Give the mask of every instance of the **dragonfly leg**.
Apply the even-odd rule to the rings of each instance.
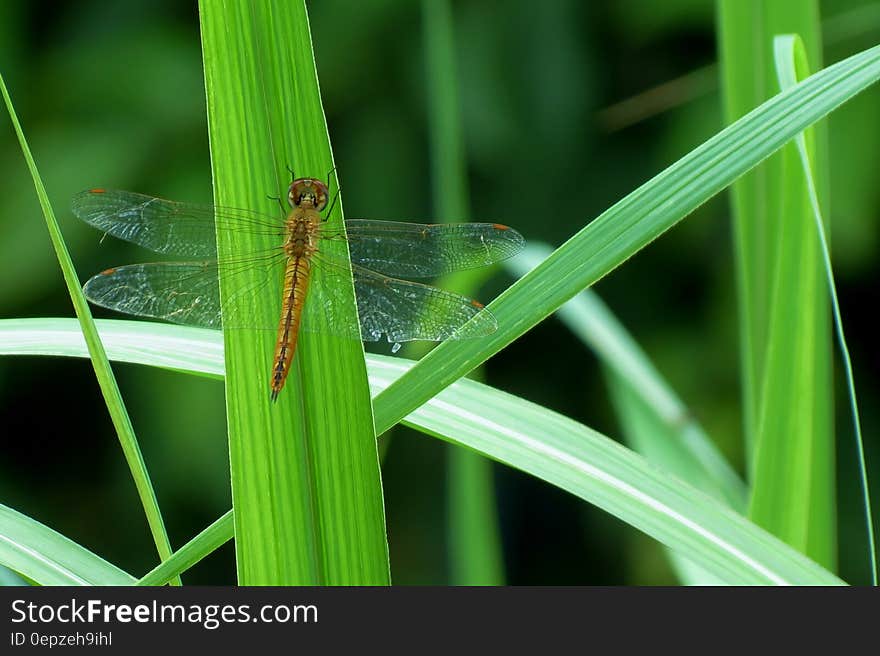
[[[280,196],[275,196],[267,194],[267,198],[270,200],[276,201],[278,203],[281,210],[282,215],[286,214],[284,204]]]
[[[329,218],[331,215],[339,196],[341,189],[337,188],[336,192],[330,205],[325,215],[325,220]]]
[[[338,199],[342,187],[338,183],[338,177],[337,179],[337,189],[331,202],[329,208],[326,213],[325,217],[328,218],[331,216],[334,207]],[[331,185],[331,177],[338,167],[334,166],[327,172],[327,181],[326,185],[329,191]]]

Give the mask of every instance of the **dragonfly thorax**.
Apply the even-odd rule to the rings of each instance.
[[[313,178],[301,178],[293,181],[289,187],[288,200],[292,208],[296,208],[313,209],[319,211],[323,210],[327,203],[328,197],[328,190],[326,184],[320,180]]]
[[[287,220],[287,238],[284,245],[284,250],[289,257],[310,257],[317,249],[316,242],[317,238],[316,231],[320,219],[316,209],[300,207],[293,210]]]

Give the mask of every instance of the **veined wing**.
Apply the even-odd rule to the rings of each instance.
[[[379,341],[384,339],[393,344],[417,340],[434,341],[479,337],[493,333],[498,327],[494,316],[479,303],[464,296],[419,283],[395,279],[353,264],[352,271],[360,326],[341,310],[344,306],[341,297],[342,284],[340,278],[348,274],[345,269],[323,256],[317,256],[316,277],[306,299],[302,329],[307,332],[322,330],[344,337],[357,337],[359,331],[362,341]]]
[[[83,287],[85,295],[93,304],[124,313],[159,319],[175,323],[215,329],[238,328],[277,329],[277,320],[262,323],[255,306],[276,295],[284,260],[280,254],[255,263],[250,260],[238,268],[229,261],[220,266],[215,260],[134,264],[109,269],[91,278]],[[248,272],[247,283],[238,285],[234,292],[225,298],[221,310],[219,278],[244,272]]]
[[[255,305],[270,302],[277,306],[280,302],[277,295],[284,263],[283,254],[267,258],[258,266],[247,261],[248,283],[237,285],[220,307],[219,278],[244,272],[228,262],[218,265],[216,260],[135,264],[109,269],[91,278],[83,288],[87,298],[95,304],[115,311],[188,325],[216,329],[250,328],[277,330],[277,317],[263,322]],[[353,272],[359,322],[345,312],[342,297],[344,269],[320,256],[321,272],[313,281],[305,302],[302,329],[306,332],[326,331],[339,336],[374,341],[385,339],[391,344],[417,340],[436,341],[477,337],[493,333],[498,328],[494,316],[479,303],[461,295],[418,283],[394,279],[354,265]]]
[[[515,255],[524,247],[524,240],[516,230],[500,224],[482,223],[423,224],[361,219],[352,219],[344,221],[352,263],[394,278],[430,278],[458,270],[485,266]]]
[[[283,223],[278,219],[248,210],[172,201],[127,191],[104,189],[93,189],[78,193],[72,198],[71,209],[79,219],[113,236],[139,245],[159,253],[201,258],[216,257],[216,227],[230,227],[248,232],[283,237]]]
[[[355,265],[353,269],[354,283],[363,341],[378,341],[384,336],[390,344],[417,340],[436,341],[480,337],[494,333],[497,328],[496,318],[479,303],[464,296],[427,285],[386,277]]]

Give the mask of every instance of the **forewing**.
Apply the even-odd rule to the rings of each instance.
[[[110,235],[139,245],[159,253],[201,258],[216,257],[216,226],[228,227],[260,234],[283,236],[283,224],[253,211],[171,201],[126,191],[103,189],[94,189],[81,192],[73,197],[71,209],[78,218]]]
[[[345,226],[352,263],[390,277],[413,278],[430,278],[458,270],[485,266],[513,256],[523,248],[524,240],[516,230],[499,224],[484,223],[423,224],[359,219],[345,221]]]

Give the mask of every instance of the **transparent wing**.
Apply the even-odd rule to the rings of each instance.
[[[251,328],[276,330],[277,318],[271,322],[260,321],[255,305],[268,295],[277,294],[281,279],[283,257],[263,261],[259,266],[248,265],[248,274],[225,301],[221,310],[219,287],[219,277],[240,273],[230,263],[218,267],[218,261],[149,263],[121,266],[107,270],[91,278],[84,286],[84,294],[93,304],[124,313],[164,320],[175,323],[215,329],[228,328]]]
[[[388,276],[406,278],[430,278],[458,270],[485,266],[510,257],[522,250],[525,241],[517,231],[499,224],[485,223],[423,224],[361,219],[345,220],[345,226],[352,263]]]
[[[477,337],[493,333],[498,328],[494,316],[480,304],[466,297],[426,285],[390,278],[356,266],[353,270],[359,321],[344,311],[344,269],[321,257],[319,275],[313,281],[306,298],[302,328],[306,332],[326,331],[339,336],[370,341],[385,339],[392,344],[416,340],[436,341]],[[281,305],[277,296],[283,269],[283,257],[248,270],[247,284],[238,284],[220,307],[219,278],[236,272],[227,264],[218,267],[217,261],[149,263],[122,266],[106,270],[90,279],[83,288],[87,298],[96,305],[124,313],[169,321],[175,323],[215,329],[246,328],[276,330],[278,317],[262,320],[256,306],[271,297],[276,308]]]
[[[109,234],[160,253],[205,258],[216,257],[216,227],[220,227],[283,238],[284,226],[280,219],[249,210],[171,201],[133,192],[105,189],[93,189],[74,195],[71,206],[74,214],[83,221]],[[484,266],[515,255],[524,247],[524,240],[518,232],[504,225],[488,223],[423,224],[361,219],[346,220],[350,254],[354,263],[392,277],[417,278],[433,277],[457,270]],[[321,238],[344,239],[341,232],[322,225]]]
[[[279,309],[284,260],[282,222],[257,212],[171,201],[125,191],[96,189],[79,193],[72,201],[72,210],[83,221],[114,236],[162,253],[195,257],[201,261],[136,264],[106,270],[87,282],[84,289],[91,302],[120,312],[209,328],[241,328],[276,329],[277,315],[270,324],[259,319],[256,304],[270,301]],[[523,239],[515,230],[496,224],[417,224],[357,219],[346,222],[360,323],[346,313],[341,295],[347,285],[348,267],[320,252],[314,258],[318,267],[304,306],[303,331],[325,330],[338,335],[374,341],[384,338],[393,343],[415,340],[439,340],[483,336],[496,330],[496,319],[472,299],[396,277],[431,277],[459,269],[486,265],[515,254],[523,247]],[[278,247],[244,257],[216,262],[215,228],[225,227],[278,237]],[[218,279],[237,276],[232,288],[221,309]],[[319,237],[333,241],[344,238],[341,232],[322,225]]]
[[[177,202],[126,191],[94,189],[77,193],[72,200],[71,209],[79,219],[113,236],[139,245],[159,253],[201,258],[216,257],[216,226],[228,227],[253,233],[284,237],[283,221],[248,210]]]
[[[400,343],[417,340],[434,341],[479,337],[493,333],[498,328],[494,316],[479,303],[464,296],[419,283],[405,281],[382,275],[355,265],[352,269],[361,337],[365,341],[378,341],[384,338],[390,343]],[[344,288],[337,279],[347,274],[345,270],[322,257],[317,260],[321,274],[306,300],[303,325],[304,331],[323,324],[330,333],[346,337],[358,336],[358,325],[338,311],[343,307],[340,295]]]

